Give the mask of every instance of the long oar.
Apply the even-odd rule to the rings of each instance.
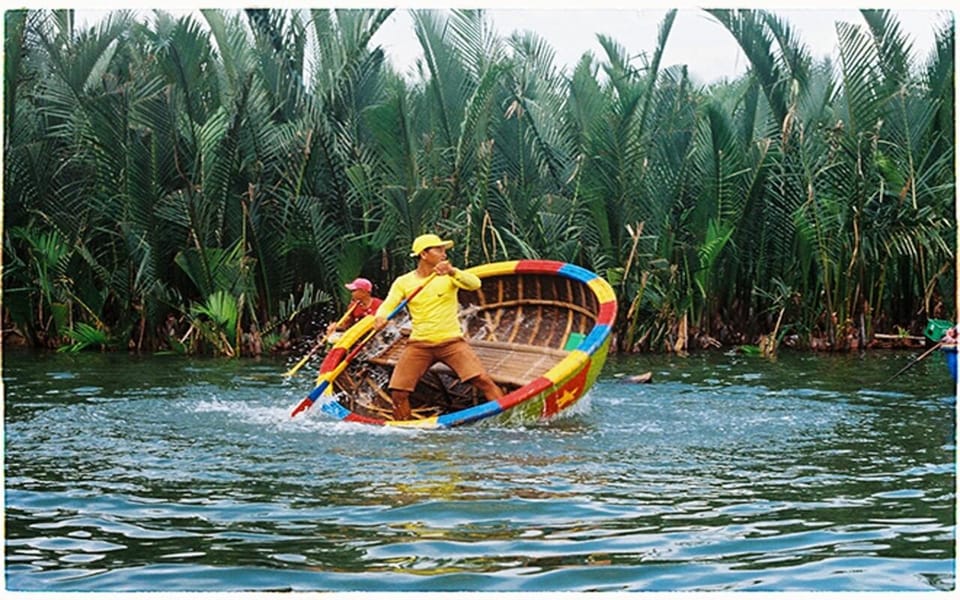
[[[368,342],[379,332],[372,326],[370,331],[359,341],[355,345],[352,351],[332,370],[321,375],[317,385],[294,409],[291,414],[291,418],[310,408],[324,391],[343,371],[364,346]],[[434,272],[429,277],[394,309],[387,315],[386,320],[391,320],[436,276]]]
[[[913,360],[887,380],[888,383],[927,357],[942,346],[945,342],[940,341],[918,357]]]
[[[303,358],[282,375],[286,377],[291,377],[297,373],[318,350],[325,345],[329,336],[325,334],[321,340],[317,342]],[[347,320],[358,303],[358,301],[353,301],[348,307],[346,311],[337,323],[335,329],[339,329]]]

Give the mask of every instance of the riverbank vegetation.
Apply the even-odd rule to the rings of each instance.
[[[866,9],[858,23],[837,23],[837,57],[813,57],[787,21],[766,10],[709,10],[743,49],[750,67],[740,79],[705,85],[691,81],[685,67],[662,64],[676,12],[666,13],[652,54],[632,57],[617,40],[601,37],[603,56],[586,55],[569,72],[558,69],[552,49],[533,32],[496,37],[482,12],[417,10],[412,20],[425,57],[410,75],[396,73],[371,39],[391,10],[250,10],[201,10],[202,19],[154,13],[146,24],[130,12],[114,12],[91,28],[76,28],[72,11],[7,10],[4,45],[3,338],[41,347],[167,350],[235,356],[283,349],[302,336],[313,336],[346,305],[343,282],[362,274],[383,293],[393,277],[412,267],[407,250],[415,235],[433,231],[456,240],[455,261],[464,266],[505,259],[546,258],[571,262],[601,273],[617,291],[616,347],[621,351],[680,351],[698,347],[788,343],[816,349],[848,349],[871,344],[877,333],[917,334],[929,318],[955,316],[954,21],[940,23],[933,54],[916,58],[892,13]]]

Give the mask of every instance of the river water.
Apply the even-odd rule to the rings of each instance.
[[[551,423],[432,431],[396,430],[335,422],[316,410],[291,421],[289,411],[313,385],[309,374],[285,381],[283,362],[87,354],[32,354],[8,350],[2,358],[5,405],[5,586],[12,591],[509,591],[855,591],[952,590],[955,585],[956,428],[954,388],[938,355],[887,381],[918,353],[876,352],[864,357],[784,354],[776,362],[729,353],[673,357],[611,357],[599,381],[573,415]],[[624,376],[652,370],[651,384],[627,383]]]

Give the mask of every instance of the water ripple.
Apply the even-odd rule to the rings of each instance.
[[[302,398],[304,382],[284,381],[276,364],[160,358],[120,364],[90,354],[38,362],[15,359],[6,365],[6,573],[8,589],[48,591],[556,591],[870,591],[951,590],[955,584],[955,416],[933,381],[907,373],[901,389],[875,390],[890,368],[829,357],[786,357],[772,364],[739,357],[641,358],[638,367],[614,361],[613,371],[655,371],[655,384],[637,385],[602,376],[579,413],[544,425],[490,425],[446,431],[398,430],[336,422],[315,411],[292,421],[288,411]]]

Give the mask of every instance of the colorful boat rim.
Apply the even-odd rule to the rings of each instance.
[[[570,280],[586,285],[593,297],[589,303],[597,309],[591,314],[593,324],[589,331],[571,338],[564,350],[566,355],[544,372],[505,394],[502,398],[451,412],[405,421],[371,417],[348,409],[337,394],[332,394],[329,387],[321,405],[323,412],[340,420],[374,425],[422,428],[447,428],[490,420],[501,422],[519,417],[521,422],[549,419],[568,409],[583,397],[596,380],[606,360],[617,310],[615,293],[609,283],[591,271],[568,263],[546,260],[519,260],[484,264],[466,270],[484,279],[506,276],[541,275]],[[318,381],[339,366],[354,344],[370,332],[373,322],[373,317],[366,317],[348,330],[328,353],[321,365]]]

